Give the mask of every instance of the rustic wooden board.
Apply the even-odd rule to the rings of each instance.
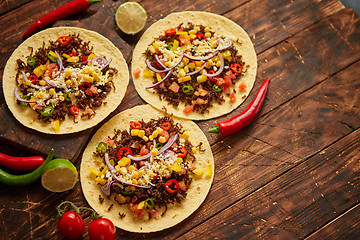
[[[76,159],[87,142],[93,130],[93,128],[77,133],[59,136],[43,134],[25,127],[16,120],[8,109],[5,103],[0,107],[0,113],[2,117],[0,128],[0,139],[8,143],[13,144],[20,148],[28,150],[38,154],[46,155],[52,147],[55,149],[55,155],[60,153],[63,158]],[[96,12],[91,15],[91,11],[95,11],[93,8],[89,9],[90,16],[75,20],[58,22],[53,26],[74,26],[84,28],[98,32],[109,39],[120,49],[128,63],[131,57],[132,47],[119,37],[114,30],[114,20],[113,15],[109,12],[114,12],[119,3],[106,1],[101,6],[97,6]],[[40,16],[38,14],[32,18],[33,20],[28,21],[28,26]],[[21,32],[16,35],[17,40],[21,36]],[[95,22],[100,22],[105,25],[97,24],[92,24]]]

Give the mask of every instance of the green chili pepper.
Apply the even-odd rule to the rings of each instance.
[[[74,91],[69,91],[65,93],[64,97],[66,101],[71,101],[71,99],[69,95],[72,93],[74,93]]]
[[[163,144],[159,142],[156,144],[156,149],[160,150],[163,146]]]
[[[222,86],[217,85],[213,85],[213,87],[212,87],[215,92],[221,92],[223,90],[223,86],[221,85]]]
[[[54,112],[54,108],[51,106],[44,106],[40,112],[41,115],[46,117],[51,116]]]
[[[30,96],[24,95],[20,98],[26,100],[30,100]],[[29,104],[25,102],[20,102],[20,105],[25,106],[27,106]]]
[[[100,142],[97,147],[97,152],[101,155],[105,154],[107,150],[107,144],[103,142]]]
[[[167,47],[169,50],[173,50],[172,49],[174,43],[173,42],[169,42]]]
[[[52,57],[51,52],[48,53],[48,58],[51,62],[56,63],[57,61],[57,60],[53,55]]]
[[[27,58],[27,62],[29,66],[34,66],[36,63],[36,59],[34,57],[30,56]]]
[[[193,87],[189,85],[185,85],[185,87],[184,85],[182,89],[183,93],[185,93],[187,95],[192,95],[194,92],[194,88]]]
[[[120,192],[122,195],[129,196],[133,195],[135,192],[135,187],[133,186],[127,186],[125,187],[123,188],[125,189],[120,189]]]
[[[41,177],[44,167],[52,160],[54,153],[54,149],[51,149],[45,161],[38,168],[31,172],[23,175],[13,175],[6,172],[1,169],[0,170],[0,183],[5,185],[14,186],[24,186],[32,183],[39,179]]]
[[[154,202],[151,198],[147,198],[145,201],[144,205],[144,209],[148,212],[150,212],[154,207]]]

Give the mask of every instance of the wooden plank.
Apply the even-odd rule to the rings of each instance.
[[[327,223],[338,216],[358,202],[360,195],[359,187],[360,183],[358,176],[359,164],[357,157],[360,153],[360,129],[357,130],[325,149],[306,161],[250,195],[242,199],[204,223],[185,234],[180,239],[195,239],[205,234],[210,238],[215,239],[225,235],[229,239],[273,239],[276,235],[276,239],[301,239],[315,231],[318,227]],[[343,234],[347,232],[349,225],[344,225],[342,230],[336,227],[345,223],[339,222],[327,229],[334,235],[321,231],[309,239],[356,239],[354,238],[345,238],[344,235],[340,236],[335,232]],[[353,229],[348,235],[355,236],[356,229],[360,230],[357,221]],[[208,226],[214,226],[210,232]]]
[[[31,1],[33,0],[5,0],[0,2],[0,15],[1,15],[8,12]]]
[[[360,205],[358,204],[347,211],[339,217],[332,221],[327,224],[323,227],[306,238],[306,240],[329,239],[345,239],[343,240],[352,239],[359,239],[360,225],[359,227],[360,219]]]

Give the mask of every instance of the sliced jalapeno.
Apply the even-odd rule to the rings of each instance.
[[[66,101],[71,101],[70,94],[75,92],[73,91],[69,91],[65,93],[64,97]]]
[[[148,212],[150,212],[154,207],[154,202],[151,198],[147,198],[144,203],[144,209]]]
[[[49,51],[48,55],[47,55],[49,60],[54,63],[58,62],[57,61],[57,58],[55,57],[56,55],[54,57],[55,52],[53,55],[52,51]]]
[[[163,146],[163,144],[159,142],[157,143],[156,144],[156,149],[160,150]]]
[[[51,106],[44,106],[40,112],[41,115],[46,117],[51,116],[54,112],[54,108]]]
[[[213,85],[212,89],[216,92],[221,92],[223,90],[223,86],[221,85],[222,86],[217,85]]]
[[[105,154],[107,150],[107,144],[103,142],[100,142],[97,147],[97,152],[101,155]]]
[[[187,95],[192,95],[194,92],[194,88],[193,87],[189,85],[185,85],[185,87],[184,85],[182,89],[183,93],[185,93]]]
[[[30,56],[27,58],[27,62],[29,66],[34,66],[36,63],[36,59],[34,57]]]
[[[24,95],[20,98],[26,100],[30,100],[30,96]],[[28,104],[27,102],[20,102],[20,105],[25,106],[29,105]]]

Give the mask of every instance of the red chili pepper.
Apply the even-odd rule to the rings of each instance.
[[[166,30],[165,31],[165,35],[175,35],[176,33],[176,29],[175,28],[171,28]]]
[[[168,180],[165,184],[165,188],[167,192],[168,191],[170,193],[174,193],[178,192],[180,188],[179,185],[178,181],[174,179],[172,179]]]
[[[75,116],[79,114],[79,108],[76,106],[71,106],[70,109],[69,108],[71,114]]]
[[[101,1],[99,0],[76,0],[71,2],[70,2],[45,15],[39,19],[29,27],[29,29],[23,34],[22,38],[24,38],[24,39],[37,32],[54,23],[59,20],[66,18],[73,15],[85,10],[92,4]]]
[[[29,82],[30,80],[32,84],[34,84],[38,81],[38,77],[35,75],[30,75],[28,78]]]
[[[232,63],[230,66],[230,68],[234,73],[239,74],[242,72],[242,66],[238,63]]]
[[[205,41],[206,38],[204,34],[202,33],[197,33],[196,35],[199,40],[203,40],[204,39]]]
[[[266,79],[262,84],[259,89],[255,97],[246,109],[241,113],[231,118],[226,121],[217,123],[217,125],[213,128],[208,129],[208,132],[214,133],[218,133],[220,137],[224,137],[228,135],[232,134],[240,130],[245,127],[253,121],[260,111],[263,105],[268,88],[269,83],[271,79]]]
[[[177,152],[176,150],[177,156],[182,158],[186,156],[187,154],[187,150],[182,146],[177,146],[176,149],[177,147]]]
[[[170,130],[171,126],[171,123],[169,122],[165,122],[161,124],[161,128],[166,131]]]
[[[73,51],[74,52],[69,53],[69,56],[72,57],[77,55],[77,53]]]
[[[121,147],[118,152],[117,155],[118,160],[119,160],[123,157],[129,155],[127,154],[133,155],[133,154],[130,148],[128,147]]]
[[[91,87],[91,84],[88,82],[83,82],[82,84],[81,82],[80,89],[85,92],[86,90],[87,89]]]
[[[214,82],[218,80],[218,77],[209,77],[207,78],[211,79],[209,80]],[[214,74],[215,72],[216,71],[212,69],[208,71],[208,74]]]
[[[131,122],[130,124],[130,128],[133,129],[140,129],[142,127],[141,123],[137,122]]]
[[[37,168],[44,162],[44,158],[40,156],[19,157],[10,156],[2,153],[1,153],[0,154],[0,165],[2,165],[11,169],[23,171],[33,170]]]
[[[62,45],[64,45],[64,46],[70,43],[71,39],[72,41],[71,37],[67,36],[60,36],[57,41]]]
[[[82,56],[81,59],[82,62],[84,62],[88,60],[88,57],[86,56]]]

